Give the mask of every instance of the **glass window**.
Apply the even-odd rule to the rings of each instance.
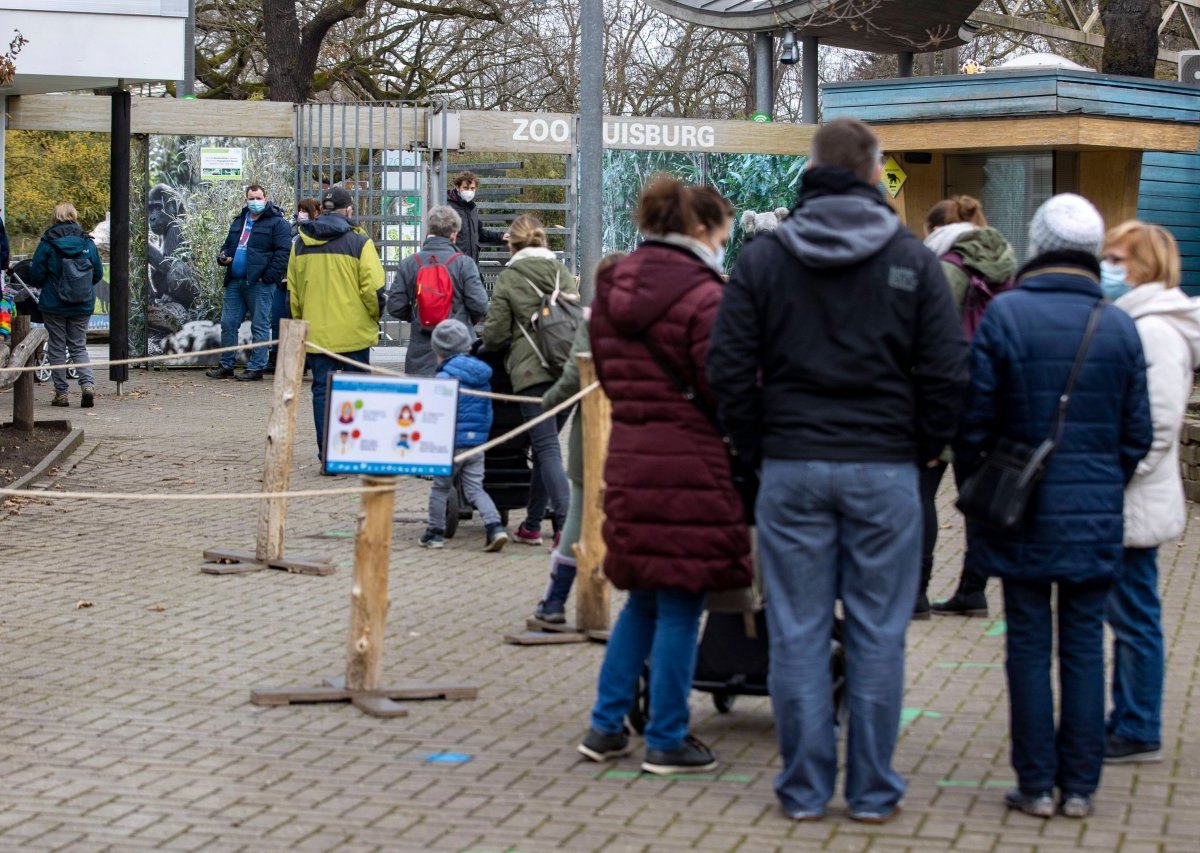
[[[967,194],[980,199],[989,224],[999,230],[1013,246],[1019,263],[1028,256],[1028,226],[1036,209],[1053,194],[1053,154],[1049,152],[946,155],[946,197]]]

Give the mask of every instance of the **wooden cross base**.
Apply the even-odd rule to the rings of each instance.
[[[609,631],[602,630],[581,631],[572,624],[546,622],[535,618],[526,619],[526,630],[522,632],[505,634],[503,638],[506,643],[517,645],[546,645],[580,643],[590,641],[607,643]]]
[[[374,689],[354,690],[346,688],[344,677],[327,678],[323,687],[303,688],[251,689],[251,704],[268,706],[349,701],[360,710],[372,716],[386,718],[407,716],[407,709],[393,701],[397,699],[422,700],[434,699],[449,700],[467,700],[477,698],[478,688],[464,685],[436,685],[405,682],[393,687],[382,687]]]
[[[335,574],[336,565],[330,559],[308,555],[286,555],[278,559],[260,562],[253,551],[224,548],[213,548],[203,551],[204,562],[200,568],[202,573],[217,575],[241,574],[271,569],[285,570],[290,573],[323,576]]]

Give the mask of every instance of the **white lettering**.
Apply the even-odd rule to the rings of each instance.
[[[715,129],[711,126],[702,126],[697,129],[697,143],[700,147],[711,148],[715,146]]]
[[[694,147],[696,143],[696,127],[687,125],[681,128],[681,135],[680,146],[684,148]]]
[[[567,121],[560,119],[556,119],[551,123],[550,130],[551,139],[556,142],[565,142],[569,140],[570,136],[570,126]]]
[[[645,144],[645,125],[638,123],[628,125],[628,138],[629,144],[637,146]]]
[[[543,142],[549,137],[549,128],[548,124],[544,119],[535,119],[530,122],[529,131],[531,139],[536,142]]]
[[[662,145],[667,148],[672,148],[679,147],[681,135],[681,128],[677,125],[664,125],[662,128]]]
[[[620,141],[621,125],[614,122],[604,122],[604,144],[614,146]]]
[[[529,119],[515,118],[513,120],[516,127],[513,136],[514,141],[528,141],[529,138],[527,130],[529,125]]]
[[[645,128],[645,144],[649,146],[656,147],[660,144],[661,131],[662,129],[661,125],[647,125]]]

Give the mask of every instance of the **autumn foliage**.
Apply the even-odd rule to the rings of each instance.
[[[109,203],[109,142],[107,134],[30,131],[7,131],[6,174],[4,220],[11,238],[35,240],[50,223],[54,205],[62,201],[70,201],[77,207],[81,226],[89,230],[104,219]]]

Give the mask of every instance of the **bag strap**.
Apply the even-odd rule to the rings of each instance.
[[[660,369],[686,400],[694,406],[712,425],[721,436],[725,435],[719,423],[715,410],[706,403],[693,385],[688,384],[684,379],[681,374],[647,335],[644,334],[638,338],[647,350]]]
[[[1089,348],[1100,320],[1104,306],[1103,300],[1098,300],[1090,313],[1081,344],[1078,350],[1066,385],[1062,394],[1059,399],[1057,410],[1050,431],[1050,437],[1056,447],[1060,443],[1065,424],[1065,419],[1074,387],[1081,372]]]
[[[518,317],[517,322],[517,327],[530,345],[543,368],[549,370],[550,366],[548,361],[543,355],[530,334]],[[539,296],[544,298],[547,295],[539,288],[527,277],[521,273],[517,273]],[[557,288],[557,278],[556,280],[556,290]]]

